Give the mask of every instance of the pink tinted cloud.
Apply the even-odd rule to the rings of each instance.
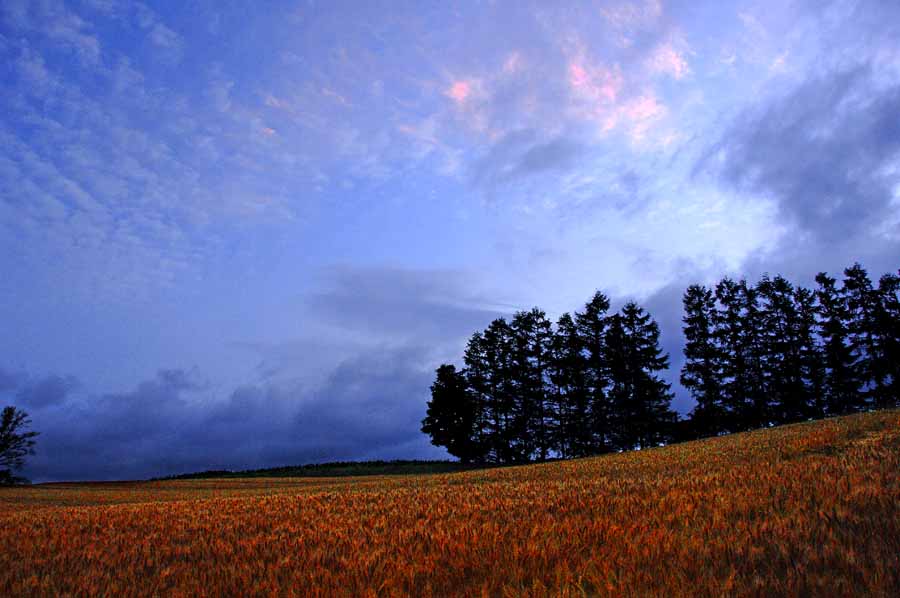
[[[634,143],[639,143],[645,140],[649,131],[662,119],[669,113],[665,105],[661,104],[653,94],[646,94],[635,98],[621,106],[619,113],[624,121],[628,123],[628,133]]]
[[[610,103],[615,102],[622,88],[623,80],[620,70],[616,67],[611,69],[603,66],[591,66],[579,61],[572,61],[568,65],[569,83],[575,93],[579,95],[584,99],[596,102]]]
[[[514,51],[509,54],[504,62],[503,68],[503,72],[509,74],[515,73],[521,70],[523,61],[520,52]]]
[[[445,91],[445,95],[449,97],[459,105],[463,104],[470,97],[472,90],[472,86],[470,82],[466,80],[457,80],[452,83],[449,88]]]
[[[592,65],[580,58],[569,62],[567,72],[571,93],[572,108],[576,116],[597,123],[601,131],[605,133],[615,128],[620,119],[617,106],[617,102],[624,84],[623,75],[618,67],[611,68],[601,65]]]
[[[651,55],[648,61],[648,65],[651,72],[659,74],[666,74],[671,76],[676,79],[681,79],[690,72],[689,66],[682,52],[677,49],[671,42],[666,42],[658,46]]]

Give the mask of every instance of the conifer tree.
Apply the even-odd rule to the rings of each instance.
[[[511,377],[516,389],[514,405],[514,422],[517,454],[518,460],[526,461],[536,458],[546,460],[552,447],[552,430],[555,426],[556,414],[552,412],[551,403],[548,399],[548,384],[552,336],[552,325],[542,310],[535,308],[529,311],[522,311],[515,314],[510,326],[513,338],[513,367]]]
[[[586,382],[586,358],[582,342],[574,320],[570,314],[564,312],[558,320],[552,346],[552,361],[551,378],[556,411],[558,415],[555,444],[556,449],[562,458],[585,456],[591,453],[591,443],[588,396]]]
[[[513,336],[509,323],[503,318],[496,318],[484,332],[483,338],[487,365],[491,374],[489,379],[490,389],[488,408],[492,414],[488,430],[493,441],[493,450],[497,463],[511,463],[517,460],[514,447],[517,439],[517,431],[515,425],[515,397],[517,390],[513,374]]]
[[[844,279],[843,283],[849,315],[850,345],[856,361],[858,378],[864,406],[881,406],[885,404],[887,375],[883,349],[883,340],[878,326],[880,303],[879,296],[872,287],[872,283],[865,269],[857,263],[844,270]]]
[[[512,395],[508,378],[510,354],[508,325],[502,317],[492,322],[486,330],[474,333],[468,342],[464,355],[466,383],[474,401],[479,405],[479,423],[481,431],[481,441],[487,462],[506,463],[511,461],[511,441]]]
[[[421,431],[430,436],[432,444],[446,447],[448,453],[459,458],[462,463],[479,462],[484,456],[484,448],[481,442],[479,404],[468,390],[466,378],[463,372],[457,372],[454,365],[443,364],[436,371],[436,378],[431,387],[432,398],[427,405],[427,414],[422,423]]]
[[[634,302],[629,302],[610,321],[606,337],[606,343],[609,360],[610,394],[613,413],[615,447],[624,450],[656,446],[668,439],[676,417],[670,408],[672,396],[669,385],[657,375],[668,367],[668,356],[664,354],[659,346],[659,329],[652,317]]]
[[[880,306],[878,328],[883,338],[884,359],[888,381],[885,396],[885,406],[900,406],[900,272],[896,274],[885,274],[880,278],[878,290]]]
[[[750,429],[769,425],[772,421],[767,384],[765,357],[764,322],[759,293],[755,286],[749,284],[743,278],[738,284],[739,305],[741,310],[741,328],[747,366],[747,383],[748,411],[746,415],[746,424]]]
[[[685,361],[681,371],[680,380],[683,386],[689,390],[696,401],[696,405],[690,415],[692,434],[699,436],[715,435],[725,429],[725,409],[723,403],[723,385],[721,371],[721,357],[716,337],[716,302],[712,290],[700,285],[691,285],[683,295],[684,315],[683,319],[685,342],[684,351]]]
[[[826,373],[824,355],[821,340],[817,334],[818,328],[816,294],[809,289],[802,287],[796,287],[794,299],[798,315],[797,339],[799,352],[800,376],[803,384],[806,404],[809,417],[820,418],[826,414],[825,390],[825,379]]]
[[[815,279],[818,286],[816,292],[819,320],[819,335],[822,345],[822,357],[825,370],[824,379],[824,402],[827,415],[837,415],[851,412],[861,407],[861,398],[856,370],[856,361],[850,343],[850,316],[843,290],[836,287],[836,279],[821,271]]]
[[[801,355],[803,351],[800,338],[800,318],[795,302],[795,292],[792,284],[780,275],[772,279],[765,275],[756,286],[762,303],[760,331],[764,355],[763,360],[763,369],[768,406],[768,417],[772,423],[784,423],[798,421],[808,417],[810,410],[802,375]]]
[[[716,338],[720,351],[723,392],[723,404],[726,415],[726,427],[729,432],[740,431],[748,428],[749,396],[747,353],[745,346],[745,335],[739,293],[739,284],[732,279],[725,277],[716,285],[715,294],[720,307],[716,313]]]
[[[591,453],[603,453],[611,450],[611,433],[610,402],[607,394],[609,383],[607,356],[607,349],[605,343],[608,320],[609,298],[598,290],[586,304],[583,312],[576,312],[575,317],[576,328],[582,344],[585,357],[585,389],[587,393],[590,412]]]

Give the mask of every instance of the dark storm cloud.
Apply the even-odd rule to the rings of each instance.
[[[0,393],[3,393],[16,390],[21,385],[25,378],[24,374],[8,370],[0,366]]]
[[[409,458],[441,456],[419,431],[432,371],[418,363],[419,351],[411,348],[400,350],[385,349],[372,355],[361,355],[338,366],[319,389],[287,385],[247,385],[234,390],[227,399],[201,396],[198,385],[185,383],[190,374],[179,370],[166,371],[126,392],[87,397],[82,401],[71,401],[52,410],[34,410],[32,428],[40,432],[36,455],[29,462],[25,474],[37,481],[75,479],[131,479],[208,469],[236,469],[295,464],[314,461],[367,458],[390,454],[397,446],[406,446]]]
[[[900,215],[894,194],[900,183],[900,170],[896,169],[900,153],[900,85],[894,80],[885,80],[870,64],[858,64],[808,79],[781,96],[738,117],[695,169],[717,175],[724,185],[776,202],[785,231],[777,246],[766,248],[746,257],[739,274],[753,279],[765,272],[781,273],[801,284],[810,285],[816,272],[825,270],[839,275],[843,268],[859,260],[874,276],[897,269],[900,253]]]
[[[736,121],[699,167],[713,169],[727,183],[741,190],[775,199],[784,221],[797,233],[818,242],[833,243],[878,229],[896,209],[891,204],[894,189],[900,179],[897,172],[890,168],[900,154],[900,85],[878,82],[870,67],[864,65],[809,80],[767,106],[747,112]]]
[[[77,388],[79,384],[78,380],[71,376],[49,375],[45,377],[24,382],[16,394],[17,403],[28,408],[41,408],[62,403],[73,390]],[[4,384],[0,379],[0,390]]]
[[[287,360],[324,373],[316,383],[305,377],[265,377],[241,386],[224,396],[216,394],[197,372],[178,369],[163,370],[127,391],[99,394],[73,391],[61,395],[50,391],[30,394],[33,428],[41,433],[35,454],[24,473],[33,480],[116,479],[141,478],[208,469],[245,469],[321,461],[378,458],[439,458],[445,454],[432,446],[419,429],[435,367],[442,358],[453,359],[461,354],[465,337],[498,314],[479,307],[467,290],[468,281],[460,273],[379,268],[334,268],[327,273],[325,284],[305,302],[309,317],[337,331],[326,359],[314,360],[316,353],[323,351],[321,341],[295,341],[290,352],[278,354],[271,367],[284,368]],[[66,381],[62,376],[49,376],[36,385],[57,388],[47,380]],[[366,341],[365,348],[353,340],[357,335]]]

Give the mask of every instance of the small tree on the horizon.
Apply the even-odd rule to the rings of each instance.
[[[6,406],[0,415],[0,485],[8,485],[20,483],[28,483],[27,479],[15,475],[24,465],[25,457],[34,453],[33,448],[35,444],[34,438],[39,434],[33,431],[26,431],[31,422],[27,413],[13,406]]]

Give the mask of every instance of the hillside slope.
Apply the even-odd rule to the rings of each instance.
[[[573,461],[441,475],[326,479],[233,479],[85,485],[69,484],[7,490],[0,493],[0,595],[286,595],[305,596],[426,595],[643,595],[692,596],[747,595],[900,596],[900,411],[886,411],[789,426],[651,450]]]

